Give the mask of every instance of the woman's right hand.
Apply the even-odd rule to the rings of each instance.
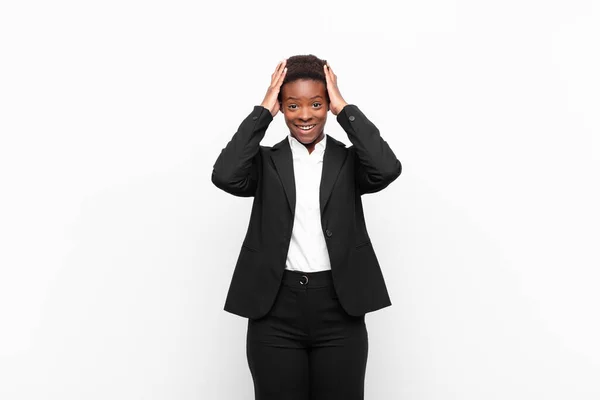
[[[278,100],[278,96],[287,70],[285,67],[287,59],[283,59],[285,60],[279,62],[274,73],[272,75],[271,82],[263,101],[262,100],[261,106],[265,107],[270,111],[272,116],[275,117],[280,108]]]

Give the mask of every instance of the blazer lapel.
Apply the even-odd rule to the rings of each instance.
[[[294,215],[295,209],[296,194],[295,193],[295,180],[293,170],[293,159],[288,137],[285,137],[284,139],[272,147],[273,153],[271,157],[278,173],[284,189],[292,215]]]
[[[320,186],[320,193],[319,198],[321,215],[322,215],[329,199],[338,175],[347,155],[346,146],[326,134],[327,141],[324,155]],[[271,157],[275,166],[285,191],[288,203],[293,216],[295,212],[296,197],[295,184],[295,180],[293,168],[293,158],[288,136],[272,147],[273,153]]]
[[[320,211],[322,216],[342,166],[348,153],[343,143],[337,141],[328,135],[326,135],[327,141],[324,155],[322,173],[320,187]]]

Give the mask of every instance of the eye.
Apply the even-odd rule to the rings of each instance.
[[[319,107],[321,106],[321,103],[317,102],[314,102],[313,105],[313,107],[316,103],[318,108]]]
[[[293,104],[291,104],[287,107],[291,109],[296,109],[291,107],[295,106],[294,107],[297,105]]]

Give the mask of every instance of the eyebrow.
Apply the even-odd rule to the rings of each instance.
[[[290,96],[285,99],[287,100],[292,99],[296,100],[300,99],[295,97]],[[317,95],[312,97],[309,99],[322,98],[322,96],[318,95]]]

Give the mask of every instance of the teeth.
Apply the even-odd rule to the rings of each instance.
[[[315,125],[309,125],[307,126],[297,126],[301,129],[304,130],[308,130],[312,129]]]

